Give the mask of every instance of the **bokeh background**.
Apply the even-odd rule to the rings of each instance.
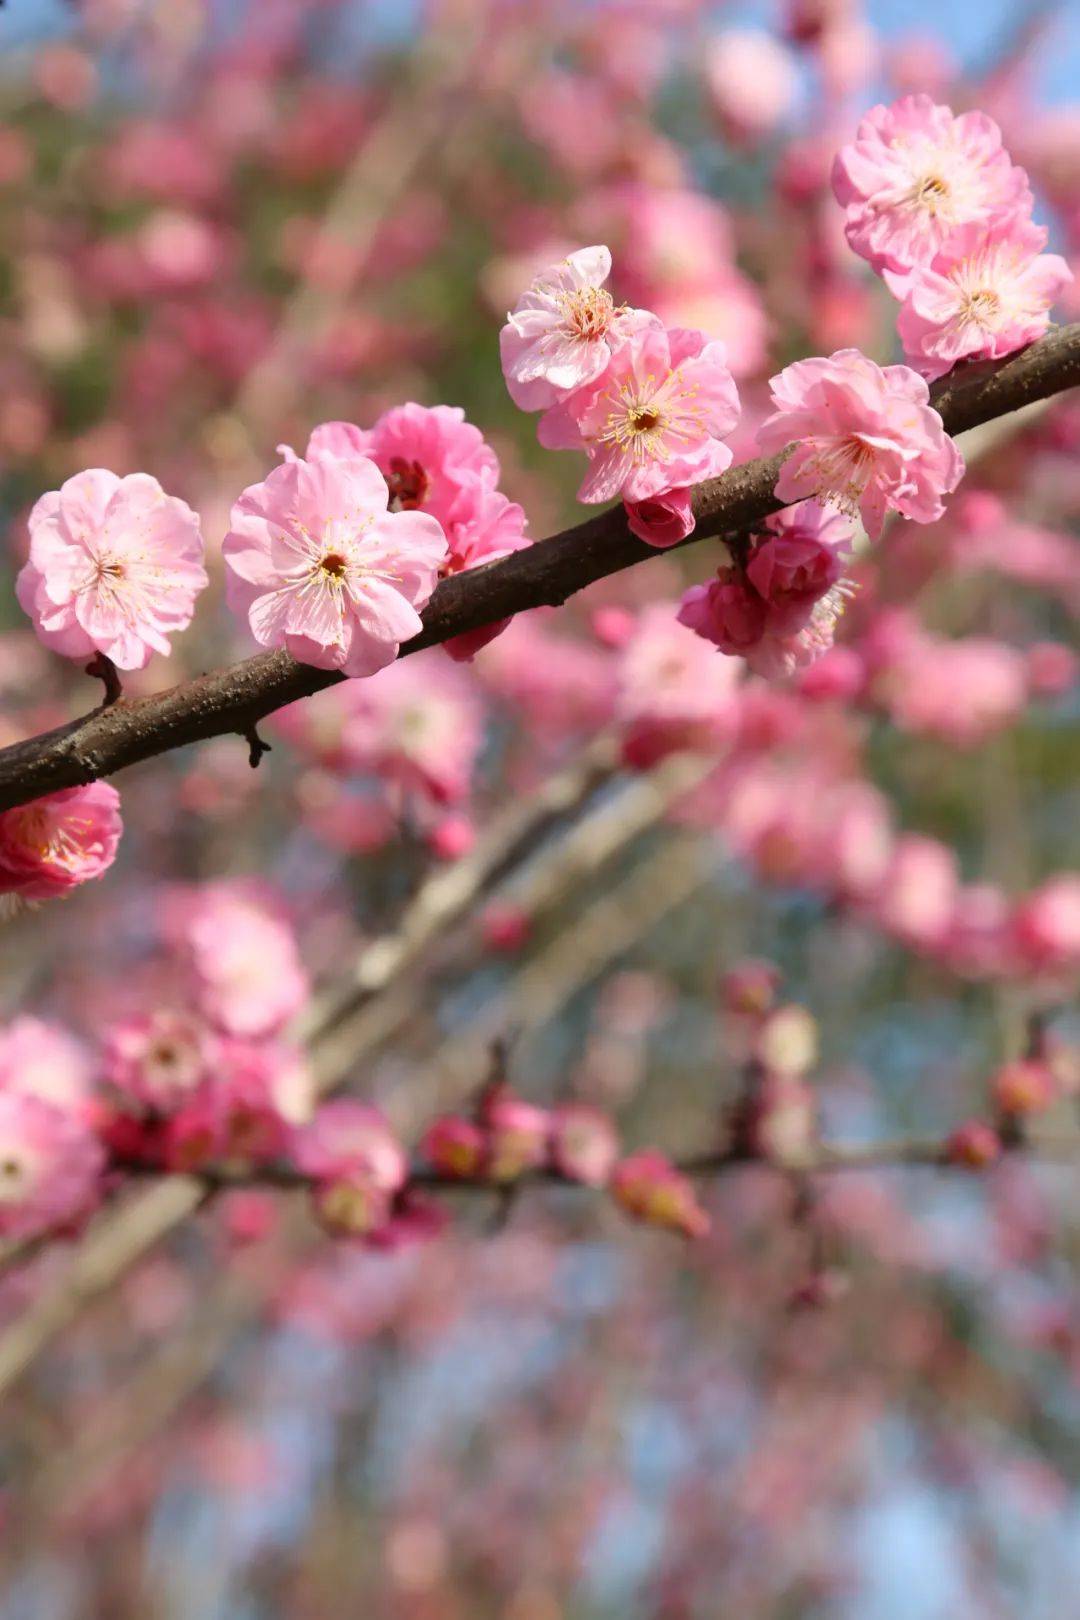
[[[783,1177],[742,1170],[707,1193],[714,1231],[698,1246],[634,1228],[575,1192],[537,1193],[507,1212],[464,1200],[450,1232],[428,1247],[385,1256],[331,1243],[286,1196],[233,1194],[150,1249],[48,1340],[0,1412],[1,1620],[317,1620],[340,1612],[418,1620],[1080,1620],[1080,1205],[1075,1167],[1021,1163],[982,1180],[913,1169],[832,1178],[814,1192],[813,1241],[845,1283],[825,1309],[794,1310],[809,1242]],[[1080,234],[1080,6],[830,0],[716,8],[683,0],[376,0],[8,0],[0,11],[0,506],[8,538],[0,602],[0,737],[10,741],[89,705],[88,683],[37,647],[11,592],[33,500],[85,465],[148,470],[201,510],[212,560],[236,493],[327,418],[364,423],[401,400],[459,404],[492,442],[537,538],[576,519],[572,460],[544,453],[504,395],[497,326],[535,268],[586,242],[610,241],[620,294],[726,340],[747,406],[746,455],[776,366],[850,343],[892,359],[894,306],[846,247],[827,181],[830,158],[874,100],[916,90],[998,117],[1064,253]],[[670,781],[612,769],[636,689],[594,626],[598,607],[638,614],[708,568],[693,552],[652,562],[555,616],[534,614],[468,667],[420,660],[396,742],[416,781],[415,727],[435,764],[467,734],[467,822],[479,831],[592,749],[601,765],[482,911],[436,942],[382,1027],[365,1026],[321,1060],[413,1137],[437,1103],[462,1101],[483,1075],[492,1038],[513,1033],[513,1079],[535,1101],[581,1096],[612,1110],[626,1139],[689,1153],[712,1141],[737,1081],[738,1039],[717,1000],[720,973],[749,956],[771,959],[819,1029],[815,1078],[828,1134],[852,1141],[942,1130],[982,1105],[987,1072],[1020,1048],[1034,1006],[1069,1040],[1068,989],[1018,985],[839,905],[791,825],[766,838],[725,816],[728,782],[687,801]],[[60,1019],[88,1043],[154,958],[169,884],[257,878],[275,885],[317,984],[394,920],[439,856],[440,816],[329,769],[317,733],[338,723],[332,694],[266,731],[275,751],[256,774],[228,738],[123,777],[125,847],[106,882],[6,925],[0,939],[0,1011]],[[872,781],[899,825],[952,847],[965,880],[1021,893],[1078,863],[1080,710],[1067,673],[957,741],[954,718],[793,708],[778,736],[796,799],[821,777]],[[907,607],[936,638],[994,637],[1022,647],[1075,645],[1078,407],[1065,401],[1030,425],[982,440],[970,481],[1005,516],[1007,544],[972,549],[974,518],[918,540],[897,530],[866,597]],[[251,649],[220,603],[220,571],[172,661],[156,660],[131,688],[148,691]],[[4,1318],[17,1321],[65,1277],[63,1254],[4,1288]],[[579,856],[567,875],[554,852],[569,826]]]

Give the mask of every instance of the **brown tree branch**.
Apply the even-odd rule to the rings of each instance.
[[[49,793],[107,776],[130,765],[193,742],[232,732],[244,736],[272,711],[338,682],[343,676],[296,663],[285,651],[268,652],[139,700],[118,702],[59,728],[0,750],[0,811]],[[629,533],[621,507],[614,507],[527,549],[441,582],[424,613],[424,631],[401,649],[403,656],[538,606],[557,606],[586,586],[657,554]],[[1080,384],[1080,322],[1052,332],[1018,355],[999,363],[966,367],[936,385],[932,395],[949,433],[957,434]],[[781,505],[774,493],[781,457],[745,463],[694,489],[697,527],[691,541],[752,527]]]

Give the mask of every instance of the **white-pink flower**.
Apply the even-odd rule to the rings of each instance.
[[[879,270],[905,271],[928,263],[950,243],[956,230],[971,223],[985,228],[1029,214],[1032,200],[1025,171],[1012,164],[996,123],[983,112],[970,111],[957,116],[925,95],[913,95],[872,109],[860,122],[854,142],[842,148],[834,161],[832,182],[837,201],[846,209],[846,235],[851,248]]]
[[[611,271],[611,253],[605,245],[581,249],[540,273],[523,295],[500,332],[500,354],[508,391],[521,410],[545,410],[601,376],[616,350],[634,330],[660,322],[646,311],[617,307],[604,285]]]
[[[963,227],[928,266],[919,267],[895,283],[895,289],[903,300],[897,325],[907,361],[930,381],[945,374],[961,359],[1005,357],[1044,334],[1050,323],[1050,309],[1074,276],[1061,255],[1043,253],[1047,238],[1046,229],[1023,219],[987,229],[974,225]],[[885,280],[895,282],[887,271]]]
[[[321,455],[309,461],[289,460],[244,492],[234,507],[223,550],[228,570],[227,597],[231,609],[247,618],[254,636],[263,646],[283,646],[301,662],[353,676],[367,676],[395,660],[400,646],[422,628],[418,611],[429,599],[447,555],[447,540],[438,521],[419,511],[388,512],[389,490],[373,461]]]
[[[870,536],[879,536],[887,510],[895,510],[916,522],[934,522],[944,512],[943,495],[955,490],[965,470],[962,456],[944,429],[940,415],[930,406],[927,382],[907,366],[879,367],[856,349],[844,349],[828,357],[797,361],[769,380],[776,411],[758,429],[758,443],[766,455],[796,446],[783,464],[776,487],[777,496],[786,503],[814,497],[852,515],[857,509]]]
[[[143,472],[120,477],[105,469],[89,469],[67,480],[59,490],[42,495],[30,514],[30,557],[17,578],[16,593],[40,640],[55,651],[76,659],[102,653],[121,669],[143,669],[154,651],[168,656],[171,636],[191,623],[196,595],[208,584],[198,517],[183,500],[166,495],[157,480]]]
[[[257,886],[236,879],[177,891],[170,895],[166,910],[166,931],[188,975],[197,1009],[218,1029],[230,1035],[258,1040],[278,1032],[305,1004],[310,989],[291,926],[272,897]]]
[[[643,328],[618,349],[599,383],[580,390],[547,412],[539,424],[539,437],[546,448],[584,448],[591,464],[578,495],[583,502],[598,503],[622,494],[628,502],[638,502],[668,490],[688,486],[727,470],[733,453],[723,439],[736,426],[740,408],[736,386],[726,364],[723,345],[710,342],[697,330]]]

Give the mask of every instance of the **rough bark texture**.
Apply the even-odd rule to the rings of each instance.
[[[302,665],[279,650],[201,676],[159,694],[98,709],[62,727],[0,750],[0,811],[52,792],[107,776],[127,766],[193,742],[232,732],[250,739],[260,719],[284,705],[336,683],[342,676]],[[402,656],[540,605],[556,606],[587,585],[657,554],[630,534],[620,505],[502,560],[450,578],[439,585],[423,615],[424,631],[401,649]],[[949,432],[954,435],[1080,384],[1080,322],[1052,332],[1016,356],[999,363],[966,367],[937,384],[931,394]],[[694,489],[696,529],[689,542],[746,529],[779,507],[774,491],[781,458],[748,462]]]

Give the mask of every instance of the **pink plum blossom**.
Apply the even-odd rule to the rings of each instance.
[[[764,635],[767,621],[767,610],[764,602],[748,580],[733,565],[724,565],[710,582],[690,587],[683,597],[678,614],[679,622],[730,656],[742,656],[758,645]]]
[[[631,532],[646,543],[660,550],[676,545],[692,533],[696,522],[692,507],[692,492],[688,487],[662,491],[641,501],[625,503],[627,523]]]
[[[386,481],[390,511],[423,511],[436,519],[445,530],[451,521],[464,490],[476,481],[494,490],[500,475],[499,460],[477,427],[466,421],[461,408],[442,405],[427,407],[411,402],[384,412],[369,431],[345,422],[329,422],[313,429],[305,454],[309,460],[330,456],[347,460],[366,458],[374,462]]]
[[[28,902],[60,897],[81,884],[100,877],[113,863],[122,831],[118,792],[108,783],[100,782],[64,790],[0,813],[0,895],[11,895]]]
[[[20,1239],[67,1225],[90,1211],[96,1201],[105,1162],[104,1153],[87,1120],[77,1112],[45,1102],[41,1097],[18,1091],[0,1091],[0,1237]]]
[[[580,249],[537,275],[508,318],[499,336],[502,366],[510,396],[521,410],[544,410],[600,378],[623,341],[645,325],[660,326],[657,318],[644,311],[617,307],[604,285],[611,271],[611,253],[605,245]]]
[[[731,28],[718,33],[707,49],[705,64],[706,87],[725,133],[734,141],[759,141],[777,128],[791,111],[798,93],[798,75],[793,55],[784,45],[765,30]]]
[[[211,1031],[201,1020],[181,1011],[158,1009],[126,1019],[106,1031],[102,1064],[102,1079],[118,1094],[122,1106],[146,1108],[156,1115],[169,1115],[188,1103],[211,1076],[218,1050]]]
[[[169,655],[171,635],[186,628],[192,619],[195,597],[209,583],[202,561],[202,542],[197,515],[182,500],[165,494],[157,480],[141,472],[122,477],[103,469],[89,469],[40,498],[30,514],[31,551],[15,585],[19,602],[33,621],[38,638],[56,652],[78,659],[101,653],[123,670],[143,669],[154,652]]]
[[[639,502],[673,488],[691,485],[727,470],[733,453],[723,439],[737,424],[740,401],[720,343],[711,343],[698,331],[646,328],[633,335],[615,354],[598,385],[580,391],[547,412],[540,422],[540,440],[548,448],[581,448],[587,450],[591,466],[578,494],[582,502],[599,503],[621,494],[628,502]]]
[[[591,1186],[599,1187],[606,1184],[617,1160],[619,1149],[617,1133],[609,1117],[599,1109],[587,1104],[570,1102],[556,1106],[550,1117],[550,1152],[553,1165],[558,1172],[569,1179]]]
[[[620,653],[615,715],[623,733],[623,756],[634,768],[645,769],[672,752],[696,748],[713,749],[734,731],[737,721],[739,684],[742,672],[738,666],[715,657],[710,648],[677,621],[672,604],[656,601],[644,610]]]
[[[1055,974],[1074,971],[1080,966],[1080,874],[1069,872],[1050,879],[1026,897],[1016,908],[1012,921],[1012,932],[1016,948],[1024,965],[1039,973]]]
[[[388,511],[388,486],[372,461],[321,456],[310,461],[288,461],[273,470],[262,483],[247,488],[232,509],[231,528],[223,543],[229,606],[248,620],[255,639],[265,646],[284,646],[299,661],[352,676],[367,676],[395,660],[400,646],[422,629],[419,611],[430,597],[447,554],[445,534],[432,516],[413,510]]]
[[[386,1192],[394,1192],[404,1184],[408,1171],[408,1159],[379,1110],[346,1097],[320,1105],[311,1121],[295,1134],[291,1154],[299,1169],[319,1179],[334,1179],[359,1172],[369,1178],[375,1186]]]
[[[851,248],[878,269],[903,272],[932,262],[962,226],[975,225],[983,229],[1028,214],[1032,198],[1024,171],[1013,165],[1002,144],[1001,130],[984,112],[970,111],[957,116],[925,95],[913,95],[872,109],[860,122],[854,142],[842,148],[835,159],[832,180],[835,196],[846,212],[846,235]]]
[[[0,1032],[0,1092],[17,1092],[37,1097],[53,1106],[77,1112],[86,1108],[90,1096],[91,1066],[89,1054],[77,1040],[61,1027],[38,1018],[24,1015],[16,1018]]]
[[[844,517],[809,500],[775,514],[768,519],[762,536],[756,544],[746,568],[747,579],[766,604],[769,630],[778,635],[793,634],[809,622],[815,603],[841,579],[844,555],[849,551],[852,538],[851,527]]]
[[[963,459],[929,401],[928,385],[918,374],[906,366],[879,367],[857,350],[845,349],[830,357],[797,361],[769,380],[776,411],[758,429],[758,443],[766,455],[796,446],[781,468],[775,492],[782,501],[796,501],[812,496],[851,515],[858,511],[870,536],[879,536],[887,510],[896,510],[916,522],[929,523],[940,518],[944,510],[943,495],[956,489],[964,470]]]
[[[228,880],[170,894],[166,908],[166,931],[190,977],[192,991],[199,1010],[220,1030],[240,1037],[259,1038],[278,1032],[306,1003],[309,985],[299,956],[293,931],[271,898],[254,885]]]
[[[989,229],[974,224],[960,228],[930,263],[910,272],[899,289],[903,302],[898,318],[898,329],[908,363],[930,381],[945,374],[961,359],[995,359],[1005,357],[1046,333],[1050,322],[1050,308],[1074,277],[1061,255],[1044,253],[1047,231],[1024,219]]]

